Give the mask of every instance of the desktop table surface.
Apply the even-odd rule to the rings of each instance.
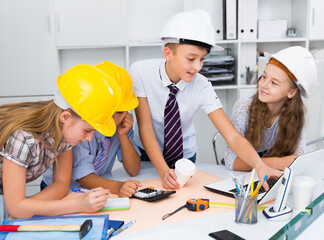
[[[235,223],[234,218],[234,211],[231,212],[195,219],[178,222],[161,226],[131,231],[126,230],[121,234],[114,236],[114,240],[122,240],[126,239],[137,240],[182,239],[191,239],[208,240],[213,239],[207,234],[226,229],[246,239],[268,239],[271,237],[289,221],[272,222],[267,220],[264,216],[261,211],[258,211],[258,222],[253,225],[244,225]],[[142,162],[141,170],[137,177],[131,177],[127,174],[122,166],[113,170],[112,172],[106,175],[107,178],[120,181],[133,180],[143,181],[152,179],[159,178],[159,174],[152,164],[151,162]],[[323,226],[324,222],[324,217],[322,214],[318,219],[313,222],[311,226],[306,229],[297,239],[314,239],[315,236],[323,236],[324,230]],[[223,165],[196,163],[197,170],[201,170],[222,178],[226,178],[230,177],[228,170]],[[292,194],[290,194],[287,205],[292,206]],[[239,175],[245,172],[231,171],[235,175]]]

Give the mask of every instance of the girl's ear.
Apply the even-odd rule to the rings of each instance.
[[[72,113],[70,111],[66,110],[65,110],[61,113],[60,117],[60,121],[63,123],[64,123],[71,119],[72,117]]]
[[[299,91],[298,88],[293,88],[291,89],[290,89],[288,94],[288,98],[291,99],[295,96],[298,91]]]

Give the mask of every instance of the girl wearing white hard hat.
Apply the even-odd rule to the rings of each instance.
[[[72,168],[72,146],[86,140],[91,141],[95,130],[109,136],[115,133],[116,127],[112,116],[121,100],[121,91],[119,87],[114,81],[110,81],[102,72],[90,65],[77,65],[69,70],[57,79],[57,84],[60,91],[55,97],[54,101],[29,102],[0,105],[0,221],[9,216],[16,218],[28,218],[34,215],[60,215],[81,212],[95,212],[105,205],[109,191],[99,187],[96,191],[83,194],[78,194],[72,198],[64,198],[69,191]],[[35,180],[45,172],[54,163],[53,174],[53,183],[41,192],[26,198],[26,183]]]
[[[302,96],[307,97],[317,78],[316,73],[316,66],[312,55],[307,49],[297,46],[284,49],[273,55],[266,53],[264,54],[269,60],[263,74],[258,80],[258,86],[257,93],[252,96],[242,98],[237,101],[234,106],[232,116],[232,122],[238,131],[249,140],[259,154],[263,161],[269,166],[281,170],[290,165],[298,155],[303,154],[306,148],[304,129],[304,105],[302,100]],[[252,168],[226,146],[225,163],[228,168],[238,170],[249,170]]]

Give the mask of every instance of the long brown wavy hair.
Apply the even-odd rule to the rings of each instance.
[[[278,123],[279,125],[279,131],[274,146],[263,156],[268,157],[281,157],[293,154],[297,148],[297,144],[300,138],[301,134],[305,121],[305,107],[301,98],[299,88],[293,98],[287,99],[280,114]],[[249,116],[250,116],[248,124],[247,138],[254,147],[256,149],[261,145],[263,137],[264,131],[268,118],[268,109],[266,103],[261,102],[258,97],[258,91],[253,97],[252,103],[249,108]],[[297,88],[293,81],[289,79],[291,89]],[[260,79],[259,77],[258,83]]]
[[[5,143],[12,133],[17,130],[23,130],[31,133],[36,138],[43,142],[44,142],[43,135],[40,133],[47,131],[51,134],[49,135],[54,138],[54,142],[53,146],[47,146],[47,147],[55,149],[54,154],[56,162],[57,160],[57,150],[60,143],[63,137],[62,132],[63,125],[60,120],[60,116],[63,110],[56,106],[56,104],[52,101],[25,102],[19,103],[7,104],[0,106],[0,148],[4,147]]]

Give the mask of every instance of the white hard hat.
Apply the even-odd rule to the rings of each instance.
[[[223,48],[215,45],[216,40],[214,27],[211,22],[211,18],[207,12],[202,10],[193,10],[191,11],[186,11],[180,12],[171,17],[164,26],[161,32],[160,36],[164,43],[165,44],[170,42],[173,43],[185,43],[201,46],[206,48],[210,50],[211,46],[215,50],[223,50]],[[191,41],[196,41],[196,44],[193,42]]]
[[[273,58],[277,60],[285,66],[293,75],[296,79],[295,83],[298,87],[300,91],[302,96],[307,97],[309,96],[310,91],[315,84],[317,80],[317,74],[316,65],[314,59],[312,55],[306,48],[298,46],[294,46],[282,50],[272,55],[268,53],[265,53],[265,57],[269,60]]]

